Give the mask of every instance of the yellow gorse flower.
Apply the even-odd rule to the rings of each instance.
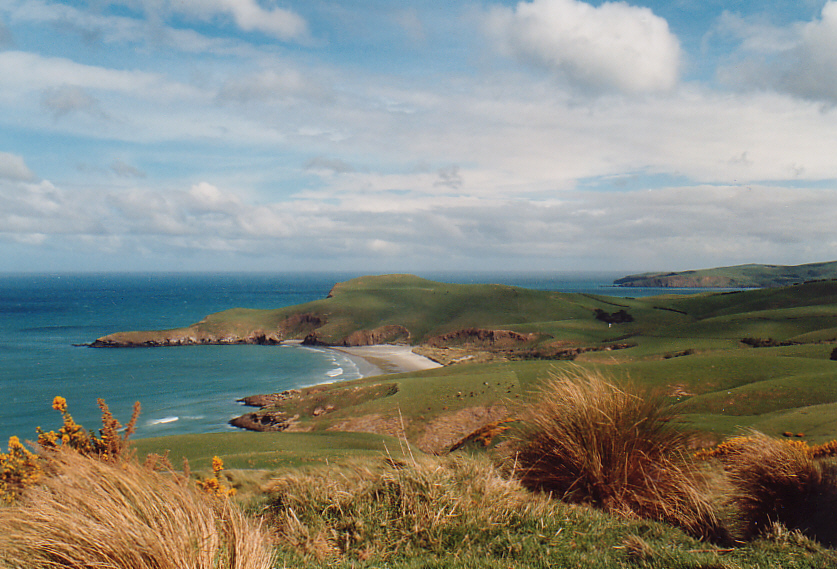
[[[203,481],[196,481],[198,487],[214,497],[227,497],[235,495],[237,489],[233,488],[228,488],[221,483],[220,476],[224,468],[223,461],[219,456],[213,456],[212,463],[213,477]]]
[[[703,449],[694,454],[695,458],[700,459],[720,458],[728,456],[733,456],[740,453],[742,448],[748,443],[752,441],[754,437],[746,436],[736,436],[724,441],[713,448]],[[833,440],[819,445],[809,445],[806,441],[798,440],[782,440],[783,444],[801,450],[808,456],[812,458],[819,458],[833,456],[837,456],[837,440]]]
[[[45,451],[56,449],[60,447],[105,461],[116,461],[128,453],[128,437],[133,433],[140,409],[139,404],[135,404],[131,420],[126,426],[123,435],[121,425],[113,417],[104,401],[99,398],[98,402],[102,412],[102,428],[99,436],[77,424],[69,413],[66,399],[61,396],[55,396],[51,407],[62,414],[63,425],[56,431],[43,431],[40,427],[36,428],[38,446]],[[0,453],[0,500],[11,503],[25,488],[38,482],[43,475],[42,459],[38,455],[27,450],[16,435],[9,439],[9,453]]]
[[[65,398],[61,396],[56,396],[53,401],[52,406],[53,409],[62,413],[66,412],[67,408],[67,402]]]
[[[8,453],[0,453],[0,501],[12,503],[15,499],[25,488],[38,482],[44,474],[37,455],[27,450],[17,436],[11,436],[8,443]]]

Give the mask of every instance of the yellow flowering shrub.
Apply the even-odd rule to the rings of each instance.
[[[740,453],[742,448],[755,439],[751,436],[742,435],[730,438],[722,442],[713,448],[703,449],[695,453],[695,458],[701,459],[720,458],[732,456]],[[820,458],[837,456],[837,440],[833,440],[819,445],[809,445],[806,441],[798,440],[782,440],[781,442],[789,447],[796,448],[803,451],[806,455],[812,458]]]
[[[43,477],[43,470],[37,455],[27,450],[16,436],[11,436],[8,443],[8,453],[0,453],[0,501],[12,503],[15,499],[25,488],[38,482]]]
[[[92,431],[87,431],[73,419],[69,412],[66,399],[60,396],[55,396],[51,407],[62,414],[62,426],[56,431],[44,431],[37,426],[37,444],[41,451],[55,450],[59,448],[68,449],[83,455],[109,462],[116,462],[129,456],[129,436],[133,434],[140,410],[140,403],[135,403],[131,419],[125,428],[124,433],[120,433],[122,426],[113,416],[102,398],[97,400],[99,406],[102,411],[102,426],[98,436]],[[44,461],[38,453],[28,451],[17,436],[9,438],[8,453],[0,453],[0,501],[11,503],[25,488],[39,482],[44,475]]]
[[[214,456],[212,460],[213,477],[203,481],[197,481],[197,485],[206,492],[216,497],[230,497],[236,494],[236,488],[228,488],[224,486],[220,479],[220,475],[224,468],[223,461],[220,457]]]
[[[85,456],[95,456],[102,460],[111,461],[118,460],[128,449],[128,439],[135,430],[135,426],[140,412],[140,403],[135,403],[131,419],[125,428],[124,434],[120,434],[121,425],[113,416],[103,399],[98,399],[97,402],[102,412],[102,426],[98,436],[92,431],[87,431],[73,419],[68,411],[66,399],[60,396],[56,396],[51,407],[62,414],[63,424],[57,432],[53,431],[45,432],[38,426],[38,444],[44,449],[54,449],[59,446],[71,449]]]

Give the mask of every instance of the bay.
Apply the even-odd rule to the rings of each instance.
[[[90,429],[100,426],[97,398],[103,398],[119,421],[127,422],[134,402],[139,400],[143,409],[135,437],[214,432],[231,429],[226,422],[245,411],[236,400],[250,394],[275,392],[330,381],[360,378],[358,368],[349,358],[330,350],[283,346],[203,346],[151,349],[94,349],[78,346],[115,331],[175,328],[191,324],[212,313],[235,307],[276,308],[324,298],[334,284],[361,275],[349,273],[233,274],[110,273],[104,274],[0,274],[0,447],[12,434],[33,441],[36,425],[50,431],[60,427],[60,415],[50,408],[54,395],[66,397],[73,418]],[[688,290],[616,288],[610,284],[623,274],[609,273],[428,273],[421,276],[442,282],[510,284],[534,289],[634,297]]]

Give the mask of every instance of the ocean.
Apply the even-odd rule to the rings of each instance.
[[[291,346],[201,346],[149,349],[94,349],[83,346],[99,337],[117,331],[163,329],[186,326],[211,313],[235,307],[276,308],[324,298],[334,284],[361,275],[348,273],[240,274],[173,274],[167,273],[109,274],[6,274],[0,276],[0,449],[12,434],[24,440],[35,440],[37,425],[46,430],[57,430],[61,423],[60,415],[50,407],[55,395],[66,397],[73,419],[88,428],[99,428],[101,417],[95,400],[103,398],[119,421],[126,423],[136,400],[143,405],[135,438],[179,434],[230,431],[228,420],[246,411],[236,399],[252,394],[269,393],[315,384],[361,377],[357,365],[340,353],[325,349]],[[444,282],[511,284],[537,289],[637,297],[676,291],[669,289],[632,289],[611,287],[613,280],[624,274],[538,273],[448,273],[420,275]]]

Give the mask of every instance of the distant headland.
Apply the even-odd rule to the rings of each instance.
[[[733,288],[770,288],[795,285],[810,281],[837,279],[837,261],[792,266],[752,264],[677,272],[646,273],[626,276],[614,281],[614,285],[625,287]]]

